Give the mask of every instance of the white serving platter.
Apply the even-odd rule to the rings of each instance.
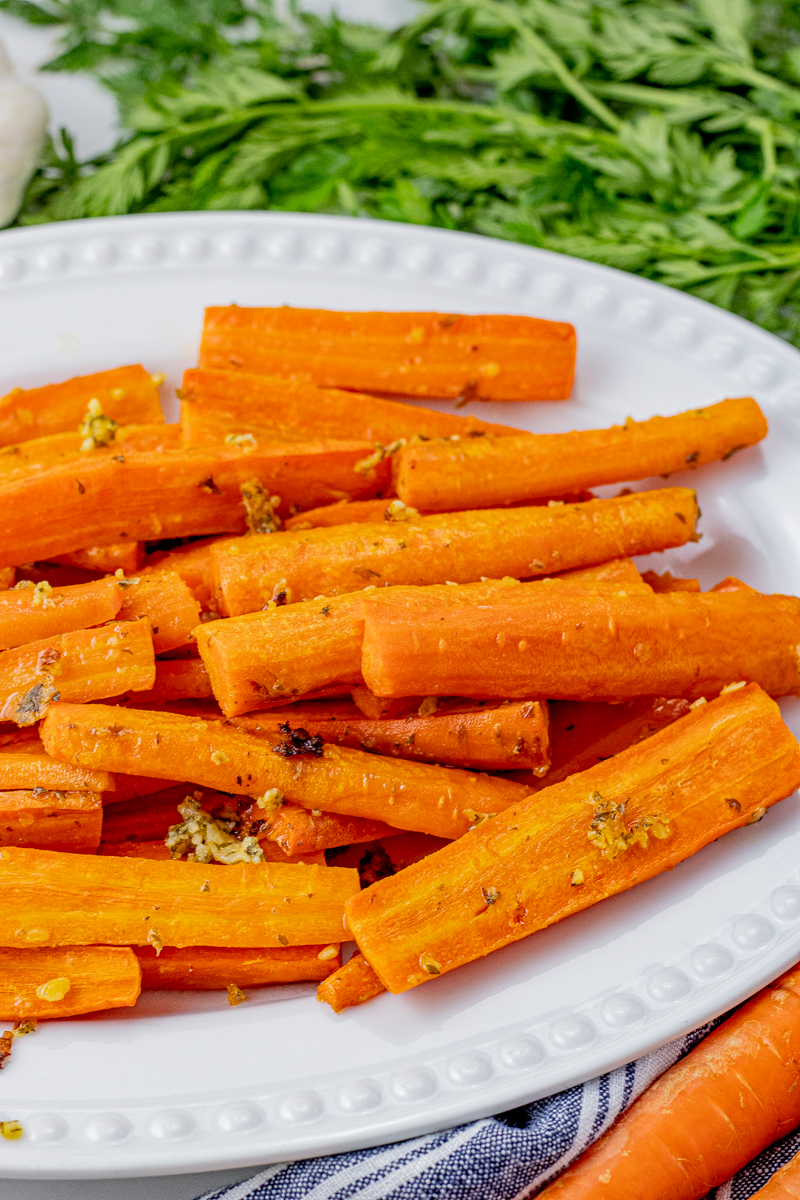
[[[445,1127],[533,1100],[633,1059],[734,1005],[800,957],[800,808],[794,796],[755,826],[735,832],[668,874],[424,987],[335,1015],[305,985],[253,991],[247,1003],[231,1009],[221,995],[146,994],[135,1009],[47,1025],[15,1046],[14,1057],[0,1076],[0,1119],[20,1119],[25,1138],[0,1143],[0,1176],[38,1178],[139,1176],[258,1164],[379,1144]],[[601,266],[503,242],[406,225],[294,214],[207,213],[120,217],[0,233],[0,392],[136,361],[167,374],[173,392],[184,367],[195,364],[204,305],[225,303],[488,312],[510,311],[574,322],[579,332],[579,364],[574,399],[560,404],[494,405],[480,416],[549,432],[681,410],[732,395],[755,394],[773,430],[767,442],[713,467],[669,481],[696,484],[703,512],[701,542],[654,557],[645,564],[699,577],[705,588],[730,572],[766,591],[800,592],[800,354],[780,340],[701,301]],[[800,703],[788,701],[786,719],[800,730]]]

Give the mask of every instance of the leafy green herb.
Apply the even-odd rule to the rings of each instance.
[[[65,134],[30,185],[20,224],[128,212],[257,208],[345,213],[470,231],[544,247],[622,268],[694,293],[757,322],[800,346],[800,9],[789,0],[429,0],[418,19],[393,32],[292,11],[282,20],[267,0],[0,0],[0,9],[33,22],[62,24],[63,51],[49,69],[88,71],[116,93],[126,135],[113,153],[80,165]]]

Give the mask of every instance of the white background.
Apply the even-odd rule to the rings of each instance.
[[[0,37],[21,78],[37,87],[47,101],[50,112],[50,128],[54,136],[63,125],[75,138],[78,158],[89,158],[112,147],[117,137],[114,100],[110,94],[91,80],[78,75],[39,73],[37,68],[57,53],[58,27],[35,27],[0,14]],[[1,1200],[191,1200],[201,1193],[250,1176],[254,1173],[252,1168],[192,1175],[120,1180],[52,1182],[1,1180],[0,1187]],[[401,23],[412,15],[416,6],[409,0],[340,0],[337,9],[344,18],[391,25]],[[325,0],[307,0],[304,7],[311,11],[325,11],[331,7]]]

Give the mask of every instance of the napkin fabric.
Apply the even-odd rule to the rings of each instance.
[[[441,1132],[372,1149],[270,1166],[250,1179],[207,1194],[197,1200],[529,1200],[611,1125],[646,1087],[719,1024],[718,1020],[632,1063],[560,1093],[498,1115]],[[800,1149],[800,1130],[768,1148],[733,1179],[712,1192],[713,1200],[745,1200],[756,1192],[772,1174]]]

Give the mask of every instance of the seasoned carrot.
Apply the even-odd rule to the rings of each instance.
[[[558,400],[568,398],[573,381],[576,347],[575,329],[570,325],[523,316],[442,314],[429,312],[335,312],[320,309],[231,307],[207,308],[199,362],[203,368],[229,369],[233,367],[265,375],[284,376],[307,375],[319,386],[425,398],[505,400]]]
[[[553,701],[549,704],[550,727],[551,768],[542,779],[531,774],[524,779],[534,789],[546,788],[590,767],[645,739],[689,712],[689,700],[642,696],[622,703],[607,704],[592,702]]]
[[[396,833],[395,829],[381,821],[350,817],[331,812],[311,811],[296,804],[285,804],[279,810],[260,838],[274,843],[287,854],[293,855],[319,851],[346,845],[367,843]]]
[[[135,622],[120,622],[97,629],[82,630],[35,642],[0,654],[0,720],[10,720],[19,725],[31,725],[42,716],[52,701],[59,699],[79,704],[116,695],[128,689],[141,690],[152,687],[155,680],[155,663],[149,621],[143,619]]]
[[[118,842],[102,842],[98,851],[99,855],[115,857],[130,857],[166,861],[174,858],[163,840],[146,840],[142,841],[126,840]],[[324,851],[294,855],[288,855],[273,843],[261,840],[260,844],[264,862],[288,865],[313,865],[325,867],[327,864]],[[219,869],[214,863],[210,864],[215,870]]]
[[[279,445],[248,453],[234,449],[207,450],[191,449],[119,452],[116,445],[86,453],[79,461],[50,466],[36,475],[36,509],[47,514],[47,521],[30,523],[31,476],[21,470],[0,479],[0,567],[67,554],[91,545],[226,532],[243,533],[246,526],[241,487],[256,480],[267,496],[278,494],[287,513],[292,505],[311,507],[342,498],[367,498],[381,491],[388,479],[386,462],[363,474],[354,469],[371,448],[367,443],[345,441]]]
[[[144,558],[145,548],[142,543],[132,542],[124,542],[103,546],[91,547],[75,551],[66,555],[57,557],[56,561],[68,565],[72,565],[103,573],[114,573],[120,569],[127,575],[135,574],[141,566]]]
[[[0,446],[46,435],[76,430],[86,413],[90,400],[99,400],[103,413],[122,424],[163,422],[156,381],[141,365],[131,365],[74,378],[64,382],[31,389],[16,388],[0,399]]]
[[[12,567],[0,568],[0,591],[4,591],[14,586],[16,574],[16,568]]]
[[[359,688],[361,684],[361,655],[363,635],[363,600],[369,595],[374,601],[386,597],[392,605],[402,604],[410,608],[493,603],[499,596],[523,603],[528,589],[544,586],[536,582],[525,585],[509,578],[455,586],[441,585],[394,587],[387,592],[365,591],[283,605],[225,620],[208,622],[194,630],[200,654],[208,670],[214,695],[226,716],[231,717],[277,702],[295,701],[326,688]],[[558,587],[608,585],[627,591],[651,594],[629,558],[557,576]],[[371,710],[377,717],[406,715],[420,706],[418,701],[386,711]],[[364,704],[369,704],[367,692],[358,692]]]
[[[607,484],[665,475],[730,457],[734,452],[761,441],[767,434],[767,421],[753,398],[730,399],[703,409],[636,422],[629,418],[623,426],[558,434],[524,434],[511,438],[484,437],[465,441],[432,441],[405,446],[397,456],[393,475],[398,497],[408,505],[433,512],[495,507]]]
[[[112,796],[107,799],[103,812],[102,840],[104,844],[128,841],[158,841],[163,842],[171,825],[177,824],[181,819],[177,806],[194,791],[191,784],[176,784],[143,796],[129,798],[121,801]],[[214,799],[220,803],[230,803],[229,797],[214,793]]]
[[[359,1005],[379,995],[386,990],[370,965],[360,952],[356,952],[345,965],[341,966],[318,986],[317,999],[330,1005],[337,1014],[348,1007]]]
[[[380,499],[336,503],[305,511],[287,519],[283,528],[288,532],[307,529],[338,526],[346,524],[377,523],[384,521],[396,523],[421,515],[414,510],[410,510],[399,501],[384,498]]]
[[[717,1185],[722,1184],[770,1144],[789,1133],[800,1121],[800,972],[796,967],[753,997],[651,1085],[624,1115],[556,1180],[538,1194],[548,1200],[699,1200]],[[771,1200],[796,1195],[797,1166],[788,1175],[793,1184],[782,1191],[780,1173],[755,1195]]]
[[[736,592],[742,592],[752,594],[758,594],[757,589],[754,588],[733,576],[728,576],[715,585],[709,590],[713,593]]]
[[[796,1200],[800,1195],[800,1152],[792,1158],[769,1179],[765,1185],[752,1195],[752,1200]]]
[[[800,747],[781,719],[777,705],[755,684],[701,706],[642,743],[515,806],[473,829],[454,843],[350,899],[346,907],[348,925],[365,956],[386,988],[399,993],[539,930],[676,865],[724,833],[759,819],[769,806],[791,794],[800,782]]]
[[[103,579],[71,587],[53,588],[46,582],[0,593],[0,649],[4,650],[60,634],[80,630],[112,620],[119,613],[123,603],[123,595],[117,579]]]
[[[484,422],[472,416],[460,416],[333,388],[322,389],[307,380],[247,373],[242,371],[196,368],[183,373],[181,416],[186,444],[209,445],[228,435],[261,438],[349,438],[385,445],[417,435],[428,438],[483,435],[513,435],[521,432],[511,427]]]
[[[367,886],[379,878],[390,875],[435,852],[448,844],[449,840],[422,833],[396,831],[391,834],[366,843],[331,848],[325,852],[328,865],[354,867],[359,870],[362,886]]]
[[[208,610],[211,606],[213,590],[213,580],[211,576],[210,546],[217,539],[209,538],[195,541],[167,552],[155,552],[147,557],[140,575],[146,577],[153,573],[165,571],[177,573],[190,589],[203,610]]]
[[[36,737],[0,746],[0,791],[43,789],[54,791],[86,791],[100,793],[113,793],[115,789],[115,779],[109,772],[60,762],[50,757],[45,751],[40,739]]]
[[[323,737],[326,742],[399,758],[493,771],[529,768],[537,776],[544,775],[550,765],[547,704],[536,701],[487,704],[465,702],[425,715],[415,714],[395,719],[373,720],[364,717],[354,705],[340,702],[332,705],[321,702],[236,718],[234,724],[280,740],[279,724],[289,721]]]
[[[372,585],[463,583],[506,576],[525,578],[595,564],[623,555],[644,554],[683,544],[693,537],[698,511],[694,493],[690,489],[672,488],[568,505],[467,512],[425,517],[403,524],[360,524],[226,540],[211,546],[211,557],[221,611],[231,616],[261,609],[274,597],[282,594],[287,602],[345,593]]]
[[[0,792],[0,846],[21,846],[91,855],[96,851],[100,843],[103,810],[101,797],[97,792],[75,791],[49,791],[39,787],[34,790]]]
[[[187,585],[177,572],[161,571],[124,582],[122,606],[119,612],[120,619],[132,621],[145,617],[149,618],[151,624],[154,649],[156,653],[163,653],[191,642],[192,631],[199,621],[200,606]]]
[[[89,945],[48,948],[0,948],[0,1020],[65,1018],[107,1009],[134,1006],[141,990],[141,970],[137,959],[131,948]]]
[[[130,702],[135,706],[154,706],[167,704],[173,701],[187,698],[200,699],[212,697],[212,690],[209,676],[205,665],[198,659],[157,661],[155,683],[152,689],[131,693]]]
[[[135,947],[134,951],[142,967],[142,990],[225,990],[231,983],[240,988],[285,983],[324,980],[341,965],[340,946],[326,945],[281,947],[276,949],[246,949],[211,947],[166,948],[158,956],[152,947]]]
[[[0,449],[0,478],[4,483],[16,478],[25,478],[31,481],[43,470],[56,466],[84,464],[88,453],[81,450],[85,440],[80,432],[74,431],[36,438]],[[182,442],[179,425],[153,424],[122,426],[116,430],[112,441],[108,446],[91,449],[91,457],[107,457],[134,452],[159,452],[181,448]]]
[[[284,798],[309,809],[389,822],[396,829],[413,829],[448,838],[459,836],[485,813],[501,811],[527,793],[522,785],[492,776],[427,764],[401,761],[329,744],[303,752],[289,734],[273,749],[273,740],[222,724],[169,713],[86,704],[53,705],[42,727],[42,740],[48,752],[58,759],[115,771],[135,761],[140,770],[173,778],[178,774],[198,784],[231,793],[258,796],[277,788]]]
[[[701,592],[700,585],[698,579],[674,577],[669,571],[661,574],[651,571],[645,571],[642,575],[643,580],[657,593],[666,593],[678,591],[691,592]]]
[[[390,604],[390,592],[378,602],[366,598],[362,669],[366,684],[378,695],[397,696],[416,694],[524,698],[538,693],[554,699],[614,701],[645,695],[694,699],[714,695],[727,684],[755,681],[774,697],[800,692],[796,652],[800,639],[800,600],[794,597],[738,593],[624,594],[553,587],[540,586],[519,602],[418,610],[411,621],[406,606]]]
[[[85,944],[268,947],[321,944],[342,940],[343,903],[359,889],[357,872],[341,868],[276,864],[235,864],[216,869],[202,863],[67,854],[5,846],[0,852],[0,945],[23,947]],[[20,924],[19,913],[25,913],[24,928]]]
[[[111,792],[104,795],[104,802],[110,805],[137,798],[151,795],[156,792],[162,791],[168,786],[179,786],[183,788],[188,788],[186,784],[179,781],[122,773],[110,773],[114,785]]]
[[[351,699],[362,715],[371,720],[398,719],[418,712],[419,708],[423,701],[424,697],[406,697],[397,699],[385,698],[376,696],[364,684],[351,689]]]

